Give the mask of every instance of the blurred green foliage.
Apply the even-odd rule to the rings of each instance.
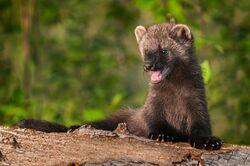
[[[39,1],[29,0],[0,0],[0,124],[10,125],[17,122],[21,119],[29,117],[54,121],[68,125],[78,124],[103,118],[114,111],[127,106],[138,107],[142,105],[147,91],[147,76],[142,70],[142,66],[133,33],[135,27],[140,24],[145,25],[169,21],[170,14],[179,22],[190,26],[194,34],[197,53],[201,60],[203,73],[206,84],[209,108],[214,134],[222,137],[226,141],[233,143],[250,144],[250,44],[250,27],[249,14],[250,4],[248,0],[223,0],[219,1],[191,0],[94,0],[73,0],[69,1],[63,0],[43,0]]]

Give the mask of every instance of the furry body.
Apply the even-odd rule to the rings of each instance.
[[[151,74],[151,80],[149,84],[149,91],[144,106],[137,110],[127,109],[129,110],[122,110],[101,121],[91,123],[92,126],[98,129],[109,130],[113,130],[117,127],[118,123],[127,123],[128,129],[132,134],[143,137],[147,137],[163,141],[179,141],[190,142],[191,145],[197,148],[213,150],[221,148],[221,141],[217,138],[211,136],[211,130],[209,116],[207,111],[207,107],[205,91],[203,80],[199,63],[195,54],[193,43],[193,36],[186,25],[178,24],[170,24],[165,23],[151,26],[146,29],[142,26],[138,26],[135,30],[136,37],[142,59],[144,63],[145,70]],[[44,130],[37,126],[38,121],[32,120],[23,120],[16,126],[50,132],[47,128]],[[43,122],[50,124],[51,132],[64,132],[65,127],[63,125],[63,130],[58,130],[58,126],[53,128],[50,122]],[[32,121],[32,125],[30,125],[29,121]]]

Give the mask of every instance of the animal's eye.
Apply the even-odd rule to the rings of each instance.
[[[168,50],[164,49],[162,51],[161,49],[161,54],[165,56],[168,55]]]

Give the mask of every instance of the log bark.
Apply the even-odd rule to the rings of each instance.
[[[95,165],[117,165],[122,166],[129,165],[133,165],[137,166],[142,165],[212,165],[250,165],[250,147],[234,145],[224,144],[221,150],[215,151],[208,151],[195,149],[186,143],[167,143],[154,141],[134,136],[119,128],[113,132],[97,130],[85,126],[73,132],[65,133],[46,133],[25,129],[18,129],[2,127],[0,125],[0,165],[6,166],[11,165],[86,165],[90,166]]]

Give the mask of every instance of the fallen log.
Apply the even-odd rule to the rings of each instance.
[[[147,166],[156,165],[250,165],[250,147],[234,145],[224,144],[221,150],[213,151],[198,150],[191,147],[186,143],[179,143],[159,142],[137,137],[129,134],[123,126],[119,126],[118,129],[113,132],[98,130],[85,126],[73,132],[63,133],[46,133],[25,129],[18,129],[3,127],[0,126],[0,165],[6,166],[11,165],[96,165],[117,165],[121,166],[128,165],[149,165]]]

